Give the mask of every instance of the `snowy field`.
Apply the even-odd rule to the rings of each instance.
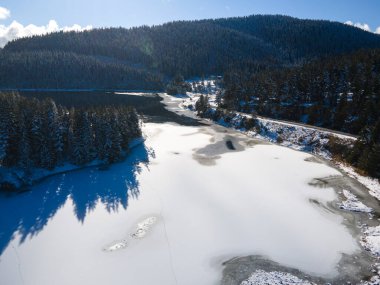
[[[352,232],[343,216],[330,209],[330,204],[338,202],[338,194],[331,187],[319,188],[309,183],[316,178],[341,176],[340,172],[324,164],[311,161],[309,154],[254,140],[238,132],[215,126],[188,127],[167,123],[163,124],[149,123],[142,127],[146,137],[145,146],[137,146],[127,161],[114,165],[107,171],[88,169],[52,177],[21,195],[0,198],[0,284],[47,284],[182,284],[221,284],[225,262],[237,256],[259,255],[287,267],[298,269],[308,276],[334,278],[343,270],[340,266],[342,255],[359,255],[362,250],[359,240]],[[274,273],[257,272],[243,284],[256,284],[257,277],[272,278]],[[279,273],[290,280],[299,280],[295,276]],[[227,140],[233,147],[227,147]]]

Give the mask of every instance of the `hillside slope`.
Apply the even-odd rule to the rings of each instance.
[[[144,26],[130,29],[118,28],[96,29],[84,32],[54,33],[42,36],[18,39],[7,44],[2,51],[3,60],[12,62],[0,65],[0,73],[7,74],[10,68],[15,68],[28,71],[12,77],[13,82],[3,78],[0,87],[15,87],[14,82],[23,87],[30,85],[29,77],[33,77],[33,84],[46,86],[63,85],[67,84],[53,78],[41,80],[32,74],[38,73],[40,64],[57,71],[65,68],[67,62],[73,62],[73,67],[65,71],[65,78],[72,83],[71,87],[89,87],[92,83],[100,85],[96,77],[85,84],[79,83],[75,74],[80,73],[85,77],[91,78],[91,70],[76,69],[76,56],[80,54],[82,63],[88,61],[89,65],[94,65],[94,61],[101,62],[110,73],[119,73],[121,64],[125,70],[126,77],[103,85],[134,89],[132,81],[136,82],[132,73],[153,73],[171,77],[178,73],[188,77],[215,74],[223,74],[232,67],[243,69],[252,66],[282,66],[297,65],[311,59],[335,55],[355,51],[362,48],[380,48],[380,36],[341,23],[325,21],[303,20],[285,16],[266,16],[257,15],[247,17],[194,21],[179,21],[151,27]],[[136,89],[152,89],[148,79],[142,79]],[[49,61],[52,54],[56,58],[55,64],[50,66],[44,62],[44,52],[48,55],[46,61]],[[31,52],[36,55],[37,60],[31,58]]]

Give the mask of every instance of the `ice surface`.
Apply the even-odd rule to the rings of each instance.
[[[341,174],[336,170],[325,165],[304,161],[311,155],[275,145],[255,145],[240,151],[226,150],[212,166],[201,164],[192,156],[200,149],[205,149],[224,133],[208,127],[185,127],[167,123],[162,124],[146,123],[143,128],[146,138],[146,145],[154,150],[156,156],[146,168],[143,164],[136,173],[134,183],[120,180],[130,166],[128,161],[111,166],[109,171],[84,170],[59,177],[53,177],[34,187],[32,193],[11,198],[15,205],[23,205],[40,213],[49,212],[46,224],[40,225],[40,220],[36,219],[35,225],[26,216],[19,225],[8,225],[9,218],[3,219],[0,231],[4,229],[16,231],[0,256],[0,284],[22,285],[19,268],[28,284],[144,284],[206,284],[218,284],[222,276],[223,262],[233,257],[259,254],[283,265],[292,267],[317,276],[335,276],[337,272],[336,266],[343,254],[353,254],[360,249],[357,243],[343,223],[343,218],[309,201],[314,200],[323,205],[335,201],[337,196],[333,189],[312,187],[308,183],[314,178]],[[48,201],[37,207],[30,203],[31,197],[50,189],[44,197]],[[64,193],[65,188],[71,194],[51,212],[56,197],[54,193]],[[132,184],[136,199],[129,198],[124,207],[114,207],[126,199],[122,194],[127,192]],[[35,229],[26,239],[14,229],[28,227]],[[129,235],[135,233],[139,237],[140,230],[145,231],[143,239],[134,239]],[[92,203],[88,202],[93,193],[103,193]],[[17,215],[22,208],[13,207],[11,215]],[[113,201],[112,207],[118,210],[110,211],[106,201]],[[78,205],[79,201],[89,209],[83,212]],[[1,206],[7,202],[0,197]]]

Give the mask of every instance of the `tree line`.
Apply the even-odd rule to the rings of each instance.
[[[2,93],[0,95],[0,165],[4,167],[17,167],[27,171],[36,168],[52,169],[67,162],[77,165],[84,165],[96,160],[111,163],[119,160],[125,156],[128,151],[131,140],[141,136],[141,131],[138,116],[134,109],[126,106],[112,107],[102,107],[78,109],[72,108],[68,109],[55,103],[52,99],[45,99],[41,101],[36,99],[23,97],[15,93]]]

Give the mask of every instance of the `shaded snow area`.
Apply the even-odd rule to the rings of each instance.
[[[0,184],[9,184],[12,190],[15,190],[25,186],[29,186],[45,178],[50,176],[68,172],[85,168],[94,166],[98,166],[104,164],[104,161],[95,160],[89,163],[84,166],[80,166],[69,163],[65,163],[64,165],[55,167],[53,170],[49,170],[40,168],[35,168],[30,172],[26,172],[21,169],[16,167],[10,168],[4,167],[0,167]]]
[[[297,284],[302,285],[315,285],[315,283],[312,283],[301,279],[288,273],[274,271],[272,272],[268,272],[261,270],[256,270],[250,277],[250,278],[242,282],[241,285],[293,285]]]
[[[166,123],[147,123],[142,127],[146,139],[144,148],[149,149],[150,161],[132,166],[131,158],[144,154],[142,147],[135,148],[125,162],[112,165],[108,171],[88,169],[52,177],[33,187],[29,192],[10,197],[0,196],[0,284],[20,285],[25,284],[51,285],[82,284],[131,284],[200,285],[221,284],[226,261],[239,256],[260,255],[287,268],[293,268],[308,276],[292,274],[300,279],[309,280],[314,276],[333,280],[345,270],[350,273],[353,267],[341,265],[342,258],[363,252],[340,211],[328,207],[339,199],[337,193],[330,187],[320,188],[308,184],[316,178],[338,176],[342,173],[324,164],[307,161],[309,154],[258,141],[232,130],[213,125],[193,127]],[[289,281],[298,280],[277,270],[270,270]],[[238,284],[256,272],[257,268],[249,272]],[[360,264],[363,256],[354,261]]]
[[[373,209],[368,207],[358,200],[358,198],[348,190],[343,190],[343,195],[345,196],[346,200],[341,202],[342,203],[338,203],[338,206],[342,209],[350,211],[357,212],[369,213],[373,212]]]

